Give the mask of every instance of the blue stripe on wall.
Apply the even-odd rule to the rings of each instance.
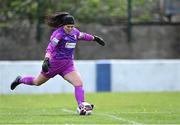
[[[111,91],[111,64],[107,62],[103,62],[101,63],[97,63],[96,66],[96,91]]]

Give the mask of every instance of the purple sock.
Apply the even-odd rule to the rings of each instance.
[[[84,91],[82,86],[75,86],[75,97],[78,104],[78,105],[82,103],[83,101],[84,103]]]
[[[21,83],[28,85],[35,85],[33,83],[34,77],[28,76],[24,77],[23,77],[18,81]]]

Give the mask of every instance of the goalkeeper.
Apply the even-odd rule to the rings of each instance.
[[[75,21],[73,16],[66,12],[59,12],[52,15],[46,17],[46,23],[51,27],[56,28],[50,37],[49,43],[47,47],[45,56],[44,61],[42,65],[42,70],[40,74],[36,77],[28,76],[24,76],[26,77],[19,76],[12,82],[11,86],[11,90],[14,90],[18,85],[22,84],[38,86],[42,85],[44,83],[55,76],[58,75],[62,76],[64,79],[73,85],[75,89],[74,94],[78,105],[85,101],[84,97],[83,82],[79,73],[75,67],[74,64],[74,50],[76,46],[78,40],[82,40],[92,42],[90,41],[94,41],[98,43],[103,46],[105,45],[103,39],[97,36],[95,36],[82,32],[81,32],[76,28],[75,27]]]

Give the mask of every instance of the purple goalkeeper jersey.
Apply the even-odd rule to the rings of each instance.
[[[78,40],[92,41],[93,40],[93,36],[89,34],[82,32],[80,32],[77,28],[73,28],[73,29],[69,34],[65,32],[63,27],[59,27],[61,28],[56,29],[52,34],[50,38],[50,41],[46,50],[46,52],[51,54],[51,59],[72,59],[70,60],[74,59],[74,50],[76,46]]]

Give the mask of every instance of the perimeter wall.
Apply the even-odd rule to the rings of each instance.
[[[86,92],[139,92],[143,91],[147,92],[158,91],[156,92],[165,91],[180,91],[180,60],[97,60],[85,61],[79,60],[74,62],[83,79],[84,83],[84,88]],[[70,93],[74,92],[73,86],[64,80],[61,76],[56,76],[52,79],[51,79],[46,83],[41,86],[36,87],[36,86],[19,85],[14,91],[10,91],[10,85],[17,75],[21,75],[24,76],[29,75],[36,76],[40,73],[42,61],[0,61],[0,94],[6,94],[29,93],[65,93],[70,92]]]

